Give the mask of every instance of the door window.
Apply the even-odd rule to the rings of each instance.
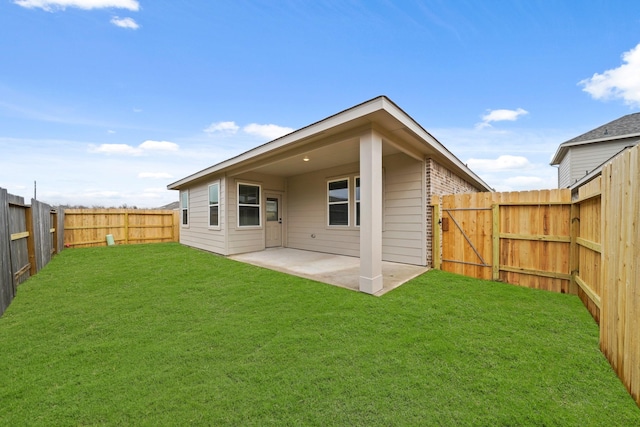
[[[279,221],[278,206],[278,199],[276,198],[267,198],[266,205],[266,214],[267,220],[268,222],[275,221]]]

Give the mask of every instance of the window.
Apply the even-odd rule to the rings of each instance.
[[[219,218],[219,201],[220,185],[219,182],[209,185],[209,227],[220,227]]]
[[[257,226],[261,226],[260,217],[260,213],[261,209],[260,204],[260,185],[242,184],[238,183],[238,226],[242,227]]]
[[[355,222],[356,226],[360,226],[360,178],[356,176],[355,181],[355,202],[356,210],[355,214],[356,216]]]
[[[341,180],[329,181],[328,184],[328,225],[333,226],[349,226],[349,179],[339,179]]]
[[[279,218],[278,199],[276,198],[267,198],[266,203],[266,221],[269,222],[279,221],[281,219]]]
[[[181,193],[181,217],[182,225],[184,226],[188,225],[188,191],[184,191],[182,192]]]

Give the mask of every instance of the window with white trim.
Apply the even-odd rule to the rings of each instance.
[[[216,183],[209,185],[208,189],[209,197],[209,227],[220,227],[220,208],[219,204],[220,188],[220,183],[216,181]]]
[[[349,181],[348,177],[343,179],[328,181],[328,226],[349,226]]]
[[[360,177],[356,177],[355,180],[355,225],[360,227]]]
[[[188,225],[188,204],[189,200],[188,195],[188,190],[185,190],[181,192],[181,223],[184,227]]]
[[[259,185],[238,183],[238,227],[259,227],[261,224],[261,188]]]

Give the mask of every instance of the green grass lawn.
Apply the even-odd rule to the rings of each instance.
[[[640,426],[640,411],[598,349],[598,329],[577,297],[532,290],[432,271],[379,298],[274,272],[174,244],[159,244],[65,250],[37,275],[20,286],[17,297],[0,321],[0,425],[177,425],[456,426]]]

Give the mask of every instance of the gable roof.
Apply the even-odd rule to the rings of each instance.
[[[296,159],[310,150],[322,150],[324,146],[352,140],[351,145],[340,151],[340,159],[345,159],[352,155],[354,161],[358,161],[357,137],[363,129],[372,127],[383,135],[383,140],[388,141],[391,135],[394,143],[401,140],[402,146],[395,146],[390,149],[397,149],[417,158],[431,157],[482,191],[494,191],[487,184],[412,118],[401,109],[386,96],[378,96],[269,142],[179,180],[167,186],[168,189],[178,190],[198,181],[205,179],[213,174],[228,173],[238,173],[249,170],[259,170],[266,173],[281,174],[289,173],[293,175],[301,163]],[[335,150],[330,156],[325,155],[323,160],[335,162],[336,156]],[[321,160],[315,165],[322,165]]]
[[[605,124],[601,126],[569,140],[560,145],[551,162],[551,165],[559,165],[570,147],[594,143],[603,142],[635,137],[640,137],[640,112],[626,115],[620,118]]]

